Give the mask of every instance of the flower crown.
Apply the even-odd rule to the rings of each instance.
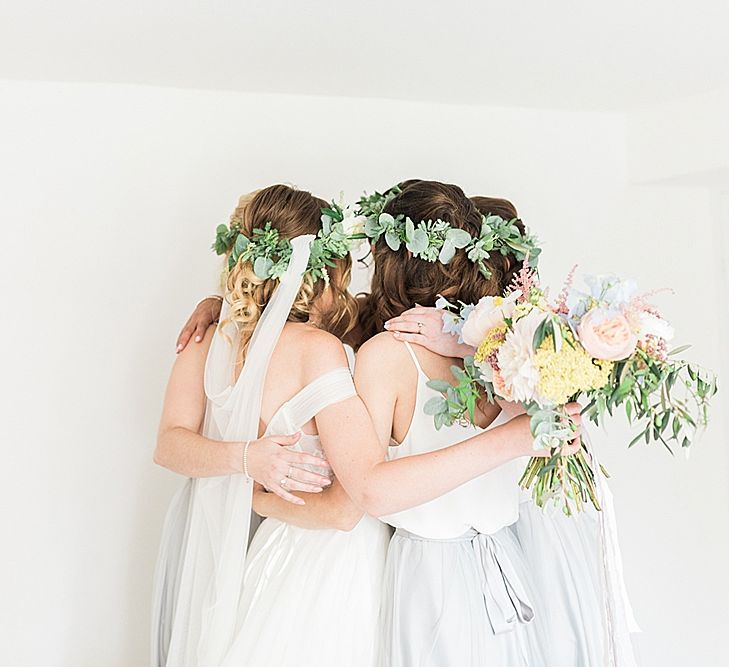
[[[468,259],[477,265],[483,276],[489,279],[492,275],[485,262],[493,251],[505,255],[512,255],[520,262],[528,259],[530,266],[535,267],[541,250],[538,246],[536,237],[528,233],[522,233],[516,224],[517,218],[508,220],[492,214],[483,217],[479,237],[473,237],[465,230],[453,227],[447,222],[441,219],[421,221],[416,224],[408,217],[402,214],[395,216],[384,212],[384,207],[402,191],[396,186],[383,194],[376,192],[371,195],[364,194],[359,201],[357,214],[366,218],[364,233],[376,243],[383,235],[389,248],[396,252],[403,245],[416,257],[432,262],[438,261],[445,265],[449,263],[458,249],[465,249]]]
[[[292,246],[289,239],[281,238],[278,230],[272,227],[272,222],[266,222],[263,228],[254,228],[250,238],[241,232],[241,220],[237,218],[232,220],[230,225],[221,224],[217,227],[215,241],[212,248],[218,256],[229,253],[227,265],[229,271],[239,262],[250,262],[257,277],[261,279],[280,279],[286,271],[292,254]],[[310,255],[306,271],[315,280],[323,279],[328,284],[329,279],[327,267],[335,267],[335,260],[344,258],[352,250],[356,239],[365,238],[363,234],[349,234],[345,227],[346,217],[351,218],[351,212],[336,202],[332,202],[329,207],[321,209],[322,228],[310,246]]]

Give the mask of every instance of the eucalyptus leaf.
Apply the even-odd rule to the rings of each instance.
[[[447,404],[444,398],[440,396],[434,396],[428,400],[425,404],[423,408],[424,412],[429,415],[437,415],[447,410]]]
[[[436,379],[427,381],[427,386],[432,389],[441,393],[446,393],[453,386],[448,382],[444,380]]]
[[[409,217],[406,217],[405,222],[405,239],[408,244],[414,239],[415,229],[414,225],[412,221]],[[408,245],[408,249],[412,250]]]
[[[457,228],[452,228],[447,231],[445,240],[458,249],[466,247],[472,241],[470,234],[465,230]]]
[[[438,259],[442,264],[446,265],[452,260],[455,255],[456,251],[456,247],[452,244],[450,240],[446,240],[439,253]]]
[[[264,280],[269,278],[271,275],[271,271],[273,267],[274,263],[270,258],[260,256],[255,259],[254,266],[254,272],[259,278]]]
[[[408,250],[415,255],[418,255],[427,249],[429,243],[427,234],[424,229],[419,228],[414,230],[412,238],[407,245]]]
[[[401,241],[398,235],[395,231],[389,230],[385,232],[385,239],[387,244],[390,249],[394,251],[398,251],[401,245]]]
[[[250,243],[249,239],[243,234],[239,234],[235,242],[234,249],[238,255],[242,254],[247,247]]]

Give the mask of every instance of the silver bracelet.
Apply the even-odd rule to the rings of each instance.
[[[244,446],[242,459],[243,467],[243,472],[247,479],[253,480],[248,471],[248,450],[250,443],[251,445],[251,440],[248,440]]]

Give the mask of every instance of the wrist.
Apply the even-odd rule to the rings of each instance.
[[[243,457],[245,442],[227,442],[223,444],[226,449],[229,467],[233,472],[233,474],[244,472]],[[250,471],[250,460],[249,462],[249,473]]]
[[[208,300],[215,300],[222,304],[224,298],[220,295],[214,294],[213,295],[209,295],[204,297],[205,298],[200,299],[196,305],[196,307]]]
[[[530,431],[529,420],[526,416],[520,416],[511,419],[507,422],[495,428],[494,431],[498,431],[501,437],[501,444],[502,450],[507,461],[531,455],[533,439]]]

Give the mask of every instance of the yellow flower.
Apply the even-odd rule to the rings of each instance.
[[[573,396],[579,392],[602,387],[608,382],[613,368],[613,362],[593,359],[574,339],[571,334],[567,334],[559,351],[555,351],[551,335],[546,337],[535,353],[534,362],[539,372],[538,392],[543,399],[559,404],[564,404]]]
[[[488,330],[483,340],[480,344],[474,356],[475,363],[484,363],[492,353],[500,347],[504,340],[507,330],[506,324],[501,324]]]

